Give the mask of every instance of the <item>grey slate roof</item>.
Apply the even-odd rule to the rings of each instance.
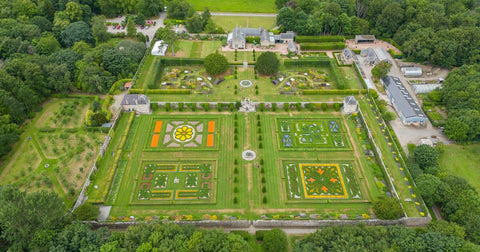
[[[148,104],[149,100],[149,97],[145,96],[147,95],[139,94],[126,94],[122,100],[121,105],[143,105]]]
[[[393,99],[392,99],[396,109],[400,111],[402,115],[406,118],[417,117],[421,117],[425,118],[425,115],[406,88],[403,85],[401,81],[398,77],[389,76],[381,78],[386,88],[387,92],[389,92]]]
[[[373,35],[355,35],[355,39],[356,41],[361,40],[375,40],[375,36]]]

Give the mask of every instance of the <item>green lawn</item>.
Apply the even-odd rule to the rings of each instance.
[[[480,175],[479,171],[480,167],[480,145],[478,144],[462,146],[463,145],[450,144],[452,145],[444,145],[444,153],[440,155],[439,163],[442,170],[446,170],[457,176],[464,178],[472,185],[478,190],[480,191]]]
[[[181,40],[176,42],[174,47],[175,53],[175,57],[203,58],[221,48],[221,41],[197,41]],[[170,46],[167,51],[166,56],[173,56]]]
[[[256,28],[261,26],[265,29],[273,29],[276,25],[276,17],[258,17],[252,16],[254,17],[234,16],[211,16],[212,20],[214,21],[216,25],[222,27],[226,31],[232,32],[236,26],[243,27],[251,27]]]
[[[211,12],[234,12],[257,13],[275,13],[278,11],[273,0],[259,0],[255,1],[249,0],[232,0],[227,2],[220,0],[187,0],[197,11],[204,11],[207,6]]]
[[[7,159],[3,163],[0,169],[0,185],[12,184],[23,190],[32,191],[43,190],[56,191],[64,200],[68,207],[72,205],[94,161],[105,135],[98,132],[88,132],[83,129],[84,114],[94,99],[83,98],[81,99],[54,99],[44,104],[44,109],[29,123],[23,126],[23,132],[18,142]]]
[[[355,71],[352,67],[339,67],[340,71],[346,82],[347,88],[348,89],[362,89],[363,87],[361,85],[357,75]]]
[[[162,68],[161,67],[161,57],[158,56],[148,55],[143,66],[138,73],[138,77],[133,88],[142,89],[158,87],[160,80]]]

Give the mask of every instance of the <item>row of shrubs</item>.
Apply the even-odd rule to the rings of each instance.
[[[187,89],[131,89],[130,92],[130,94],[184,94],[186,95],[191,94],[191,90]]]
[[[307,90],[302,90],[302,94],[305,95],[329,95],[342,94],[349,95],[366,94],[368,90],[364,89],[359,89],[361,90],[356,89],[352,89],[334,90],[330,90],[312,89],[305,89]]]
[[[204,59],[202,58],[181,58],[165,57],[161,59],[162,66],[163,65],[170,66],[174,65],[175,66],[196,65],[203,65],[204,63]]]
[[[295,41],[298,43],[311,43],[330,42],[345,42],[345,36],[333,35],[331,36],[295,36]]]
[[[345,48],[345,43],[343,42],[326,42],[324,43],[300,43],[300,49],[305,51],[314,50],[340,50]]]

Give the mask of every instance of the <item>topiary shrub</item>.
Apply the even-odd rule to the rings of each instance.
[[[204,61],[204,66],[206,70],[207,73],[211,75],[218,75],[224,73],[228,70],[229,66],[228,62],[225,56],[222,55],[218,53],[214,53],[207,56]]]
[[[272,75],[278,72],[280,64],[280,63],[275,53],[271,52],[263,52],[258,58],[255,65],[255,70],[264,75]]]

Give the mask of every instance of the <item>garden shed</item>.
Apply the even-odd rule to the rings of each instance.
[[[373,35],[355,35],[355,42],[356,44],[361,43],[374,43],[375,41],[375,36]]]

